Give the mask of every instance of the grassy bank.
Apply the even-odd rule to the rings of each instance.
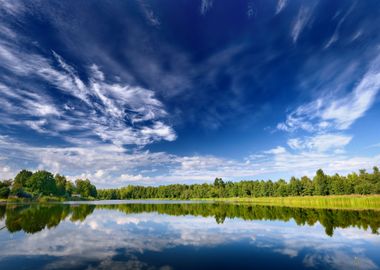
[[[196,200],[207,200],[227,202],[246,203],[250,203],[266,205],[300,207],[319,208],[342,209],[380,209],[380,195],[336,195],[332,196],[315,196],[293,197],[268,197],[246,198],[221,198],[199,199]]]

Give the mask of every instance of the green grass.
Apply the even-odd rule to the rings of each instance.
[[[308,196],[300,197],[302,196],[294,197],[269,197],[247,198],[221,198],[199,199],[196,200],[207,200],[227,202],[244,203],[249,203],[267,205],[299,207],[318,208],[341,209],[380,209],[380,195],[335,195],[333,196]]]
[[[33,201],[31,199],[21,198],[6,198],[8,199],[3,198],[1,199],[0,200],[0,204],[11,203],[20,203],[29,202]]]

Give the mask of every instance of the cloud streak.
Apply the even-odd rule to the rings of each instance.
[[[202,15],[204,15],[212,8],[214,0],[201,0],[201,4],[200,11]]]
[[[25,125],[40,133],[49,133],[53,135],[59,135],[56,131],[67,132],[72,131],[79,132],[81,137],[90,137],[94,135],[101,139],[118,145],[127,144],[145,145],[161,139],[172,141],[176,138],[174,130],[163,121],[167,114],[163,105],[155,96],[153,91],[140,87],[118,82],[118,83],[109,82],[106,77],[97,65],[93,64],[88,68],[88,83],[84,82],[73,67],[66,63],[62,57],[55,52],[51,52],[56,63],[54,67],[54,61],[41,55],[25,52],[13,45],[2,42],[0,46],[0,59],[4,68],[11,72],[13,79],[4,79],[0,86],[3,93],[0,97],[1,102],[5,105],[0,110],[0,116],[5,124],[23,126]],[[56,103],[51,95],[53,90],[39,84],[35,86],[35,80],[42,80],[52,87],[71,97],[70,101],[63,104]],[[22,76],[27,76],[32,79],[22,80],[21,84],[15,82]],[[37,87],[46,89],[33,90]]]
[[[338,97],[329,95],[322,96],[311,102],[300,106],[295,110],[288,114],[286,121],[277,125],[278,129],[286,131],[293,131],[301,129],[309,132],[335,129],[336,130],[348,130],[355,121],[364,116],[365,113],[371,108],[380,89],[380,71],[379,60],[377,57],[372,63],[368,70],[363,76],[360,81],[356,84],[351,92],[343,96]]]
[[[299,37],[303,30],[307,25],[311,17],[312,13],[312,9],[308,7],[301,7],[295,20],[293,24],[291,32],[291,36],[294,44],[295,43],[296,43]]]
[[[287,0],[278,0],[276,8],[276,15],[280,13],[286,6],[287,4]]]

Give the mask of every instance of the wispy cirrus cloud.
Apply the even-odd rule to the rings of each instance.
[[[314,136],[303,138],[293,138],[288,140],[288,144],[292,149],[299,150],[304,150],[320,152],[333,151],[337,153],[343,150],[346,145],[349,144],[352,139],[352,136],[340,134],[319,134]]]
[[[160,25],[160,21],[158,17],[149,4],[144,0],[139,0],[139,3],[142,11],[149,24],[153,26],[158,26]]]
[[[287,0],[278,0],[276,7],[276,14],[278,14],[285,8],[287,4]]]
[[[294,22],[293,23],[291,31],[291,36],[294,44],[295,43],[296,43],[300,35],[309,22],[312,15],[313,9],[312,7],[308,7],[302,6],[299,10],[298,14]]]
[[[375,156],[371,162],[368,158],[351,156],[345,154],[346,148],[354,138],[354,134],[347,134],[347,132],[358,119],[362,118],[365,114],[373,105],[380,90],[380,70],[377,57],[369,64],[367,69],[357,81],[353,80],[352,72],[356,70],[356,65],[349,65],[343,69],[341,73],[338,77],[330,79],[328,84],[320,84],[320,94],[315,96],[313,101],[298,106],[295,110],[288,112],[285,122],[277,123],[277,129],[283,131],[289,132],[290,136],[287,141],[287,145],[290,149],[286,153],[278,154],[275,158],[280,164],[286,160],[289,162],[288,167],[292,166],[292,160],[300,162],[301,167],[314,167],[318,166],[327,170],[335,168],[338,171],[345,166],[353,168],[366,168],[371,167],[370,163],[375,164],[378,162]],[[328,159],[336,161],[329,164]],[[325,70],[321,70],[323,75]]]
[[[215,0],[201,0],[201,4],[200,11],[202,15],[204,15],[212,8],[214,1]]]
[[[0,0],[0,10],[14,16],[16,16],[21,12],[23,12],[24,8],[24,7],[23,3],[17,1],[7,0]]]
[[[46,56],[28,52],[17,46],[6,41],[0,43],[0,54],[1,66],[11,73],[7,77],[3,76],[3,81],[0,85],[3,93],[0,97],[1,101],[4,105],[0,111],[4,123],[10,125],[26,125],[38,132],[49,132],[57,136],[59,131],[71,131],[80,132],[81,136],[90,137],[94,135],[101,139],[116,144],[131,144],[144,145],[156,140],[174,140],[176,136],[172,128],[163,121],[167,113],[163,105],[155,96],[153,91],[119,82],[115,83],[109,81],[97,65],[93,64],[87,70],[88,74],[87,83],[80,77],[74,67],[66,63],[62,57],[53,51],[50,59]],[[63,94],[71,97],[67,102],[59,104],[55,102],[53,96],[53,89],[61,90]],[[17,80],[22,76],[28,76],[27,80]],[[39,80],[43,80],[46,84],[42,85]],[[10,119],[10,115],[17,116]]]
[[[300,129],[311,132],[327,130],[347,130],[355,121],[364,116],[366,112],[373,104],[377,95],[380,90],[380,68],[377,57],[358,83],[357,82],[352,91],[342,96],[335,96],[330,94],[326,94],[309,103],[304,104],[288,114],[286,121],[277,125],[278,129],[286,131],[294,131]]]
[[[339,20],[333,34],[324,47],[326,49],[328,48],[336,42],[338,41],[339,37],[339,33],[342,26],[342,25],[346,19],[354,9],[356,4],[356,2],[355,1],[343,15]],[[358,37],[355,37],[352,39],[356,39]]]

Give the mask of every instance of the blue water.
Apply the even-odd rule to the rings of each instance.
[[[0,269],[188,269],[380,269],[380,237],[376,231],[379,225],[379,212],[373,211],[362,212],[350,211],[302,209],[239,205],[223,205],[169,202],[169,204],[155,201],[135,204],[130,202],[89,205],[85,204],[17,205],[0,205]]]

